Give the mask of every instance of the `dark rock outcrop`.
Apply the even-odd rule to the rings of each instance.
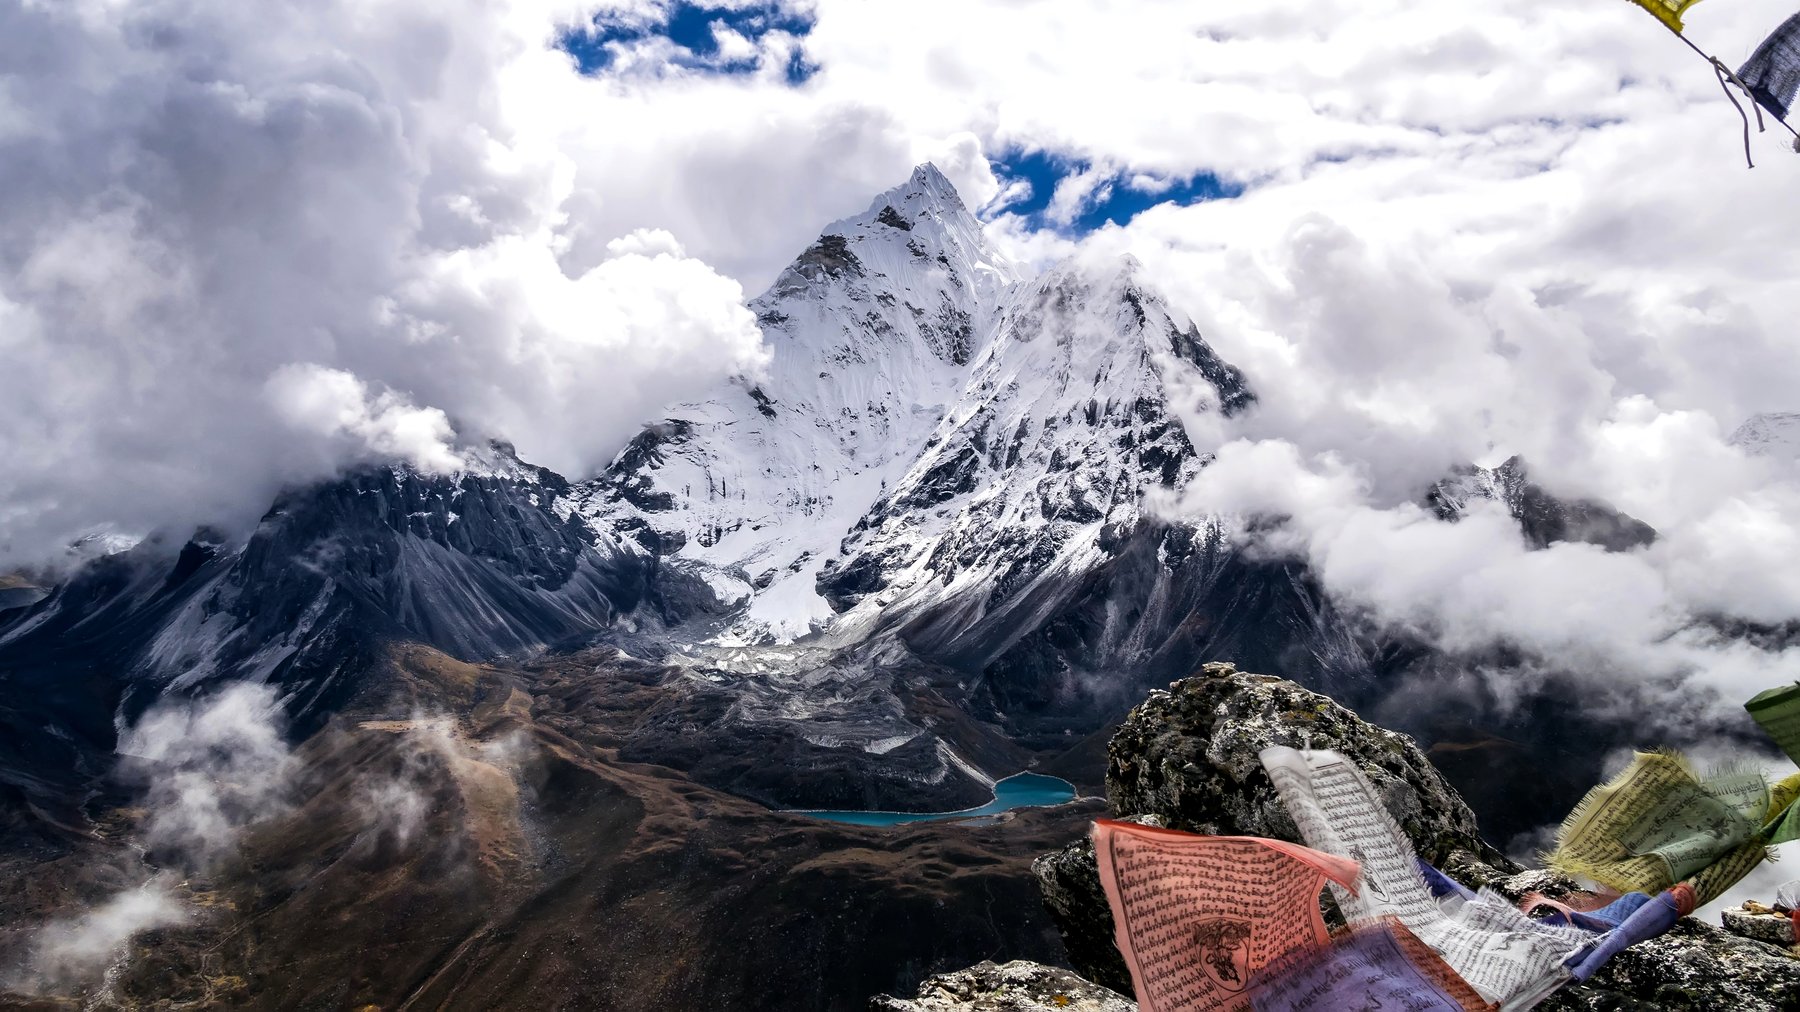
[[[1509,861],[1480,838],[1474,814],[1409,737],[1371,725],[1327,697],[1276,677],[1238,672],[1228,663],[1205,664],[1200,675],[1152,693],[1123,723],[1110,746],[1106,782],[1109,800],[1121,814],[1156,814],[1169,828],[1221,835],[1253,835],[1296,840],[1299,834],[1258,758],[1261,750],[1276,745],[1338,750],[1367,771],[1387,807],[1422,855],[1435,864],[1513,871]]]
[[[1277,677],[1238,672],[1231,664],[1205,664],[1201,674],[1156,691],[1126,718],[1111,742],[1106,777],[1107,797],[1117,817],[1138,819],[1189,832],[1299,839],[1298,832],[1258,759],[1260,750],[1275,745],[1338,750],[1366,770],[1390,811],[1427,860],[1485,884],[1517,869],[1479,836],[1474,814],[1408,737],[1370,725],[1329,698]],[[1129,993],[1130,979],[1114,945],[1110,910],[1100,889],[1090,840],[1083,839],[1033,865],[1075,966],[1095,981]]]
[[[1530,479],[1525,462],[1516,455],[1494,468],[1466,467],[1434,485],[1427,495],[1426,504],[1442,519],[1455,522],[1474,500],[1498,501],[1519,524],[1523,535],[1532,548],[1542,549],[1556,543],[1577,542],[1592,544],[1610,551],[1627,551],[1654,543],[1655,528],[1598,500],[1558,498]]]

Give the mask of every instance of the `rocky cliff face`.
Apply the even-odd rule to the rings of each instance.
[[[481,463],[460,474],[434,476],[398,466],[369,468],[281,498],[242,544],[200,535],[178,548],[153,541],[95,561],[31,605],[0,612],[0,804],[27,819],[79,827],[79,809],[111,762],[117,731],[165,695],[197,695],[236,681],[276,685],[297,734],[316,729],[351,696],[393,641],[421,642],[471,660],[523,654],[605,630],[624,612],[652,621],[666,611],[705,604],[672,603],[686,586],[655,573],[655,558],[631,543],[603,537],[555,507],[569,486],[558,474],[520,463],[504,445],[477,454]]]
[[[1455,522],[1475,501],[1489,501],[1501,504],[1520,526],[1522,535],[1532,547],[1541,549],[1558,542],[1585,542],[1613,551],[1626,551],[1652,543],[1657,535],[1654,528],[1603,503],[1587,499],[1555,497],[1530,479],[1524,460],[1513,456],[1495,468],[1470,466],[1433,485],[1425,501],[1443,519]]]

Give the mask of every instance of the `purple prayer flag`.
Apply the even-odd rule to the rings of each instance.
[[[1738,71],[1738,76],[1759,103],[1778,118],[1785,119],[1800,87],[1800,14],[1794,14],[1771,34]]]
[[[1586,982],[1608,961],[1619,952],[1630,946],[1666,933],[1683,915],[1671,893],[1665,893],[1641,903],[1617,927],[1566,963],[1575,981]]]
[[[1255,1012],[1339,1012],[1351,1009],[1400,1009],[1406,1012],[1467,1012],[1490,1007],[1449,966],[1397,921],[1389,920],[1334,937],[1330,945],[1269,964],[1250,985],[1250,1008]]]
[[[1471,900],[1476,897],[1476,893],[1451,878],[1431,865],[1422,858],[1418,858],[1417,862],[1428,889],[1433,897],[1439,899],[1453,895],[1465,900]]]

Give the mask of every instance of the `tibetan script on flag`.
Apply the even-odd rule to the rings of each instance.
[[[1319,906],[1319,894],[1328,880],[1348,888],[1357,878],[1356,863],[1293,844],[1256,838],[1202,836],[1104,820],[1095,823],[1093,834],[1101,883],[1113,910],[1117,944],[1129,968],[1142,1012],[1237,1012],[1251,1008],[1249,991],[1253,975],[1275,960],[1295,951],[1325,946],[1328,937]]]
[[[1338,904],[1352,925],[1371,924],[1389,916],[1397,918],[1487,1000],[1515,1008],[1529,1008],[1569,979],[1562,962],[1591,939],[1578,929],[1543,924],[1527,918],[1502,896],[1485,890],[1472,898],[1452,897],[1440,903],[1429,890],[1414,850],[1359,769],[1339,753],[1275,747],[1263,750],[1261,760],[1305,840],[1317,850],[1353,857],[1363,870],[1356,894],[1337,891]]]
[[[1770,801],[1765,787],[1760,808],[1745,807],[1746,795],[1740,783],[1745,774],[1732,774],[1703,783],[1683,758],[1665,753],[1638,753],[1629,767],[1615,779],[1589,792],[1561,827],[1556,848],[1546,859],[1550,866],[1571,875],[1583,876],[1621,892],[1658,893],[1679,881],[1689,880],[1703,904],[1737,881],[1765,857],[1766,851],[1757,831]]]

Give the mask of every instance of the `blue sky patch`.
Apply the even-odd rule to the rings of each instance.
[[[1084,235],[1109,223],[1123,225],[1147,209],[1163,203],[1187,204],[1239,196],[1245,188],[1203,171],[1188,177],[1158,180],[1156,186],[1135,186],[1137,173],[1119,172],[1100,184],[1084,202],[1071,223],[1050,222],[1046,213],[1059,181],[1091,170],[1091,162],[1037,151],[1012,151],[992,160],[992,166],[1003,187],[1020,180],[1030,185],[1029,195],[988,209],[990,214],[1011,213],[1027,218],[1033,226]]]
[[[777,1],[733,9],[678,0],[664,8],[660,18],[640,19],[599,14],[590,26],[564,33],[558,46],[575,57],[582,73],[592,75],[607,72],[620,49],[655,38],[665,38],[680,49],[672,63],[688,69],[721,74],[750,73],[759,68],[755,59],[723,59],[713,28],[719,23],[755,42],[773,30],[804,37],[814,25],[812,16],[790,10]],[[819,68],[796,49],[785,69],[788,83],[798,85],[813,75]]]

